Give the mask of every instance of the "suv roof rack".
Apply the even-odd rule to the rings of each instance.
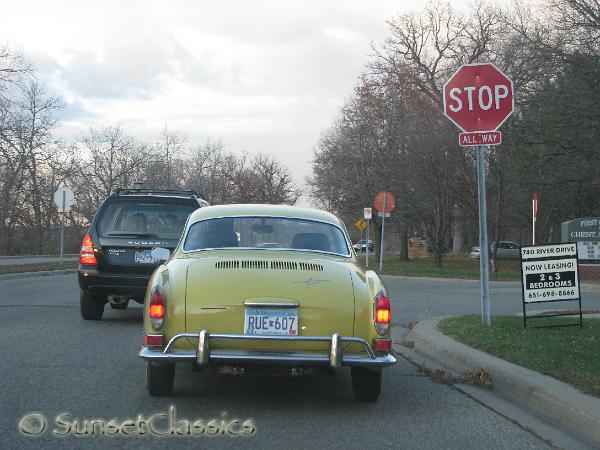
[[[195,198],[201,198],[198,193],[194,190],[187,190],[165,189],[156,189],[134,188],[117,188],[113,195],[166,195],[174,195],[190,197]]]

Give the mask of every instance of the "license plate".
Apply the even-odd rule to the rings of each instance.
[[[151,250],[144,250],[142,251],[136,251],[135,254],[135,263],[144,264],[154,264],[158,261],[151,256]]]
[[[273,309],[245,309],[244,335],[287,335],[294,336],[298,335],[298,311],[294,309],[287,309],[283,310]]]

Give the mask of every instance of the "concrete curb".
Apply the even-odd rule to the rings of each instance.
[[[18,273],[0,274],[0,281],[17,279],[24,278],[28,278],[44,276],[64,275],[76,273],[78,272],[78,269],[63,269],[59,270],[47,271],[25,272]]]
[[[2,255],[4,256],[0,256],[0,259],[18,259],[37,258],[58,258],[61,256],[59,255],[10,255],[12,256]],[[64,257],[77,257],[80,255],[78,254],[64,254]]]
[[[441,318],[420,321],[406,336],[405,340],[412,340],[416,349],[421,350],[450,369],[461,371],[483,369],[491,375],[493,382],[493,390],[504,397],[531,410],[535,413],[555,423],[590,442],[596,449],[600,444],[600,399],[584,394],[567,384],[550,377],[513,364],[467,346],[454,340],[438,331],[437,326]]]

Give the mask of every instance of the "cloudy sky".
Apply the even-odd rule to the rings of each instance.
[[[221,139],[228,149],[238,152],[270,152],[287,165],[299,182],[309,173],[312,151],[321,133],[331,122],[356,83],[358,75],[369,58],[371,41],[381,42],[387,34],[386,20],[398,13],[422,8],[423,1],[382,0],[226,1],[124,1],[36,1],[4,3],[0,20],[0,41],[24,53],[34,64],[41,79],[62,95],[67,105],[61,116],[60,134],[71,138],[93,126],[125,123],[131,133],[152,143],[165,125],[186,135],[190,144],[202,144],[207,138]]]

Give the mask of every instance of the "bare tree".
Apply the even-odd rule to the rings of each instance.
[[[53,144],[52,132],[56,125],[55,111],[63,106],[60,97],[49,94],[43,84],[33,79],[19,85],[19,96],[12,102],[12,106],[5,118],[6,122],[0,133],[5,148],[9,148],[18,167],[25,170],[26,177],[21,179],[20,186],[23,190],[23,199],[30,209],[31,215],[23,215],[21,219],[24,226],[29,227],[34,231],[32,237],[35,244],[35,250],[42,254],[44,250],[45,234],[47,227],[44,223],[44,209],[47,209],[47,193],[44,189],[45,178],[48,165],[57,152],[57,147]]]
[[[251,175],[253,187],[253,193],[254,201],[258,203],[285,204],[294,205],[301,194],[300,190],[296,187],[290,172],[278,161],[273,156],[266,154],[258,154],[253,159],[251,163]]]
[[[150,152],[145,144],[140,143],[127,133],[123,125],[117,125],[100,128],[91,128],[81,139],[76,148],[79,155],[79,168],[73,181],[75,189],[78,212],[91,221],[94,213],[101,201],[109,195],[118,187],[129,187],[135,181],[143,180],[146,166],[151,157]]]
[[[173,183],[173,173],[174,161],[185,149],[187,139],[182,134],[169,129],[166,123],[155,146],[156,157],[164,163],[165,171],[165,176],[164,187],[171,190]],[[155,178],[154,183],[157,184],[157,180]]]

